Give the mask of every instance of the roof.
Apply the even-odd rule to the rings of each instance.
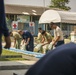
[[[62,11],[50,10],[46,10],[41,16],[39,20],[40,25],[41,23],[45,23],[56,22],[68,23],[72,23],[76,24],[76,12]]]
[[[44,11],[50,9],[47,7],[43,7],[31,6],[27,6],[15,5],[5,5],[5,13],[8,14],[20,14],[33,15],[41,15]]]
[[[75,23],[76,25],[76,12],[72,12],[64,11],[57,11],[59,14],[61,18],[61,22],[66,23]]]

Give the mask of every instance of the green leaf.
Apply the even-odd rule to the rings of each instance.
[[[53,8],[57,8],[65,10],[70,10],[71,8],[65,5],[69,3],[69,0],[51,0],[51,5],[48,7]]]

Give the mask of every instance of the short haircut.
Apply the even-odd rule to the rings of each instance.
[[[42,30],[41,26],[40,28],[37,29]]]
[[[52,28],[53,25],[56,25],[56,23],[52,22],[48,25]]]
[[[47,32],[43,30],[41,33],[42,35],[46,33]]]
[[[51,26],[55,24],[56,23],[52,22],[50,24]]]

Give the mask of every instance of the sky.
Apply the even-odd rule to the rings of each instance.
[[[72,11],[76,12],[76,0],[70,0],[69,4],[68,4],[71,8],[70,12],[71,11]]]

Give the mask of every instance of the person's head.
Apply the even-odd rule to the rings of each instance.
[[[51,29],[56,29],[57,26],[56,23],[52,22],[50,24]]]
[[[42,32],[42,28],[38,28],[38,31],[41,33]]]
[[[21,35],[23,35],[23,31],[21,30],[16,31]]]
[[[44,37],[46,35],[46,31],[43,30],[41,33]]]

